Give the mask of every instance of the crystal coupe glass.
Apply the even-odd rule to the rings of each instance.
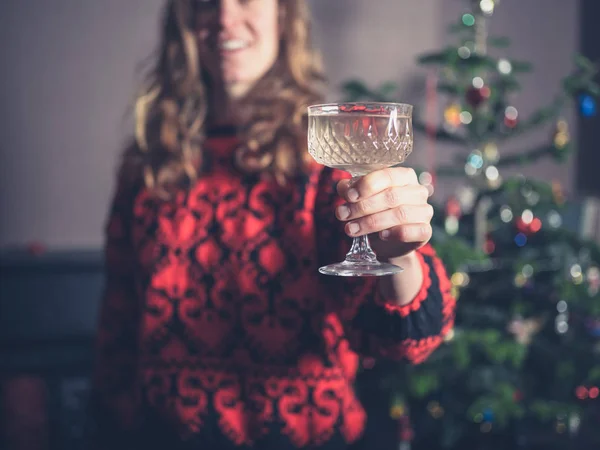
[[[308,107],[308,151],[316,162],[325,166],[346,171],[351,175],[353,184],[361,177],[374,171],[403,163],[413,149],[412,105],[391,103],[340,103],[332,104],[313,105]],[[364,235],[354,239],[345,261],[322,267],[318,270],[323,274],[339,276],[381,276],[399,273],[404,269],[395,265],[378,261],[376,256],[370,246],[368,236]]]

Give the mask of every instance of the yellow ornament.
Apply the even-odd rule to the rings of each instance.
[[[568,123],[564,120],[559,120],[557,123],[557,130],[563,132],[568,132]]]
[[[461,115],[462,109],[459,104],[454,103],[447,107],[444,112],[444,118],[447,124],[451,125],[453,127],[457,127],[461,125]]]
[[[570,140],[570,136],[568,124],[565,120],[559,120],[556,125],[555,133],[553,138],[554,146],[560,150],[564,148],[569,144]]]
[[[527,282],[527,277],[525,277],[522,273],[518,273],[515,277],[514,282],[515,286],[520,288],[521,287],[525,286],[525,285]]]
[[[499,155],[498,148],[496,144],[492,142],[490,142],[484,146],[483,153],[484,156],[486,161],[490,164],[496,164],[499,160]]]
[[[427,408],[429,412],[434,419],[438,419],[442,417],[444,414],[444,410],[438,402],[433,401],[428,404]]]
[[[405,410],[404,405],[400,404],[396,404],[398,405],[393,405],[390,410],[390,417],[393,419],[398,419],[404,416],[405,412]]]
[[[451,283],[455,286],[462,286],[462,285],[464,281],[464,274],[460,272],[456,272],[458,273],[454,273],[451,278]]]
[[[453,286],[462,287],[464,287],[468,285],[470,281],[469,275],[467,273],[461,272],[455,272],[451,277],[451,282]]]

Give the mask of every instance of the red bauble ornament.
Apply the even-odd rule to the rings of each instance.
[[[496,245],[494,241],[490,238],[488,237],[484,245],[484,251],[488,254],[490,254],[494,252],[496,247]]]
[[[504,123],[507,128],[514,128],[517,126],[518,122],[518,110],[513,106],[510,106],[506,107],[505,112]]]
[[[412,441],[414,437],[414,432],[410,423],[409,417],[405,415],[398,420],[398,433],[400,441],[407,442]]]
[[[542,227],[542,221],[538,218],[533,218],[530,223],[525,222],[522,218],[517,218],[515,223],[517,230],[527,236],[530,236],[538,232]]]
[[[456,197],[450,197],[447,202],[446,205],[446,212],[447,216],[450,216],[458,218],[461,216],[461,207],[460,203]]]
[[[507,128],[511,128],[511,129],[516,127],[518,123],[518,120],[515,118],[513,119],[505,116],[504,123]]]
[[[414,433],[412,429],[411,428],[407,428],[407,429],[401,431],[400,434],[400,440],[404,442],[408,442],[413,440],[414,436]]]
[[[578,399],[582,400],[587,399],[588,395],[588,391],[586,387],[582,386],[578,386],[575,391],[575,393]]]
[[[527,234],[528,232],[529,224],[528,224],[520,218],[517,218],[515,222],[515,225],[518,231],[524,234]]]
[[[469,88],[466,93],[466,100],[469,105],[476,108],[482,105],[490,96],[491,92],[489,87],[485,86],[479,88],[473,87]]]

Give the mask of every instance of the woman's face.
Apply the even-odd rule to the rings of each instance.
[[[278,0],[194,0],[197,7],[198,40],[200,61],[211,77],[223,83],[229,94],[234,98],[245,95],[249,90],[274,64],[279,52],[279,9]]]

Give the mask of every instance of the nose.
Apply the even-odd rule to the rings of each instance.
[[[242,10],[242,6],[239,0],[222,0],[220,3],[219,17],[219,21],[221,29],[225,31],[231,30],[233,28],[240,22],[241,18]]]

